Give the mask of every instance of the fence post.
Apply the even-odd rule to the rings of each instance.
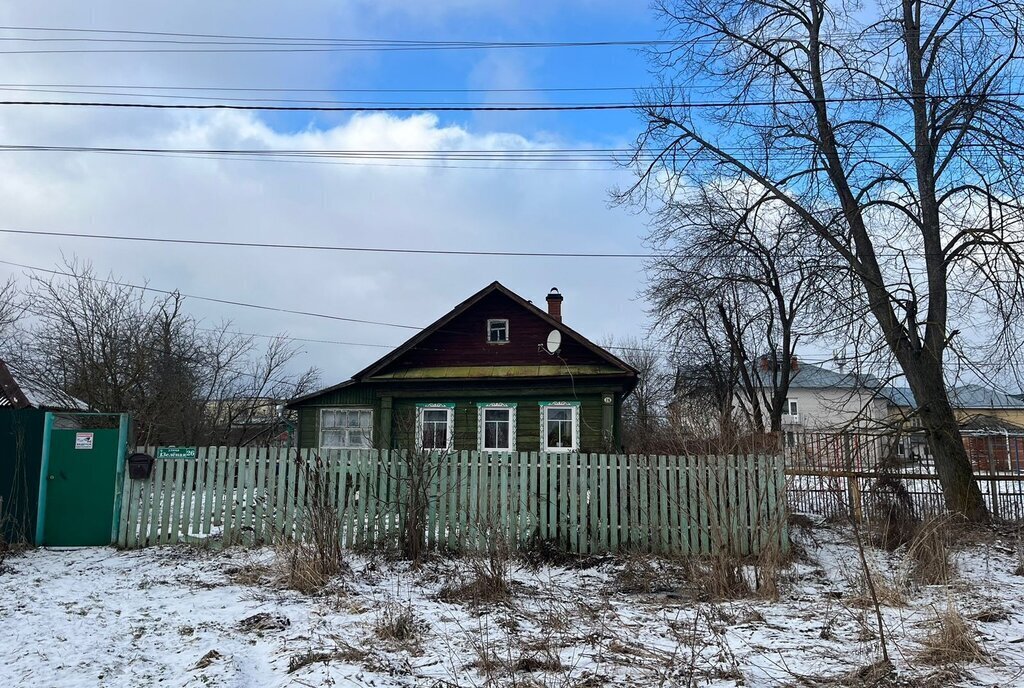
[[[847,475],[848,498],[851,506],[851,515],[859,524],[862,520],[861,497],[861,493],[859,479],[856,475],[854,465],[851,433],[843,432],[843,449],[845,468]]]
[[[991,514],[994,519],[999,520],[998,489],[998,482],[995,478],[996,470],[996,464],[995,455],[992,442],[994,436],[990,434],[986,436],[986,445],[988,457],[989,478],[989,491],[991,498]]]

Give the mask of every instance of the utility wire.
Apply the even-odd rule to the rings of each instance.
[[[905,101],[909,98],[900,94],[880,95],[843,96],[831,98],[782,100],[772,99],[741,101],[705,101],[683,102],[559,104],[535,103],[508,105],[438,105],[420,104],[398,105],[289,105],[214,103],[204,104],[182,103],[145,103],[113,101],[2,100],[0,106],[40,106],[89,107],[123,109],[229,110],[252,111],[351,112],[415,112],[426,111],[449,112],[549,112],[694,109],[748,107],[776,107],[836,103]],[[929,94],[928,98],[935,100],[998,98],[1015,98],[1024,96],[1024,92],[1014,91],[1001,93],[967,94]]]
[[[69,89],[110,89],[133,90],[195,91],[251,92],[292,93],[415,93],[419,94],[466,93],[542,93],[565,92],[629,92],[643,90],[651,86],[565,87],[502,88],[308,88],[286,87],[241,87],[219,86],[165,86],[113,84],[15,83],[0,83],[0,90],[13,90],[23,88]],[[714,91],[711,86],[701,90]]]
[[[566,258],[593,259],[654,259],[687,258],[692,257],[683,252],[613,253],[577,252],[542,252],[495,250],[444,249],[427,249],[400,247],[374,247],[234,241],[88,233],[82,232],[33,230],[7,228],[0,228],[0,233],[32,236],[141,242],[168,244],[287,250],[425,255],[483,257]],[[908,250],[876,251],[874,255],[881,257],[925,256],[925,251]],[[719,257],[748,257],[750,252],[739,251],[728,253],[723,251],[712,254],[701,254],[698,258]],[[819,258],[819,253],[800,253],[788,251],[787,257]]]
[[[422,326],[405,325],[367,321],[252,304],[243,303],[221,299],[186,294],[178,291],[170,291],[94,277],[89,277],[90,281],[127,287],[135,289],[227,304],[302,315],[354,322],[376,324],[409,329],[422,330]],[[401,345],[393,345],[347,342],[334,340],[308,339],[295,337],[246,332],[228,332],[233,334],[274,339],[284,338],[289,340],[340,345],[377,347],[393,349]],[[5,264],[33,271],[80,279],[81,275],[23,264],[10,261],[0,260],[0,264]],[[602,348],[623,351],[649,351],[667,354],[677,354],[678,350],[649,347],[633,347],[614,345],[609,345]],[[800,363],[822,364],[836,362],[848,363],[851,359],[847,355],[821,358],[799,357]],[[991,362],[971,364],[977,368],[988,368],[1002,370],[1005,366]],[[204,328],[210,331],[221,331],[208,328]],[[425,348],[417,346],[418,351]]]
[[[297,250],[435,255],[470,256],[576,258],[654,258],[659,254],[631,253],[585,253],[563,252],[487,251],[368,247],[324,245],[290,244],[172,238],[79,233],[67,232],[56,232],[0,228],[0,233],[41,236],[78,238],[212,246]]]
[[[166,290],[123,282],[92,277],[91,279],[100,283],[124,286],[140,290],[235,306],[284,313],[348,322],[417,330],[422,328],[415,326],[352,318],[328,314],[290,309],[238,301],[185,293],[175,290]],[[55,275],[76,278],[80,276],[71,273],[28,265],[0,259],[0,263],[29,270],[35,272],[41,272]]]

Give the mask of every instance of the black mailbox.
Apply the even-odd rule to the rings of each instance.
[[[154,458],[148,454],[142,453],[136,453],[127,458],[129,477],[132,479],[147,479],[150,477],[154,463]]]

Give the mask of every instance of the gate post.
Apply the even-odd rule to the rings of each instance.
[[[119,417],[118,454],[115,475],[114,509],[111,530],[111,544],[117,544],[118,534],[123,502],[124,480],[124,468],[127,451],[128,431],[128,417],[127,413],[122,413]]]
[[[862,521],[861,494],[859,480],[855,474],[851,439],[851,435],[848,431],[843,433],[843,448],[845,468],[851,512],[851,516],[858,523]]]
[[[35,546],[42,546],[44,541],[44,533],[46,514],[46,501],[48,481],[50,438],[53,422],[53,412],[46,412],[44,419],[43,435],[41,455],[40,473],[38,491],[37,518],[35,533]]]
[[[998,482],[995,478],[996,472],[996,458],[992,443],[994,436],[990,434],[985,436],[989,467],[989,490],[992,504],[991,509],[991,513],[994,519],[999,520],[998,489]]]

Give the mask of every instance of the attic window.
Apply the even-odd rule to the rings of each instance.
[[[493,344],[503,344],[509,342],[509,323],[507,319],[491,319],[487,321],[487,342]]]

